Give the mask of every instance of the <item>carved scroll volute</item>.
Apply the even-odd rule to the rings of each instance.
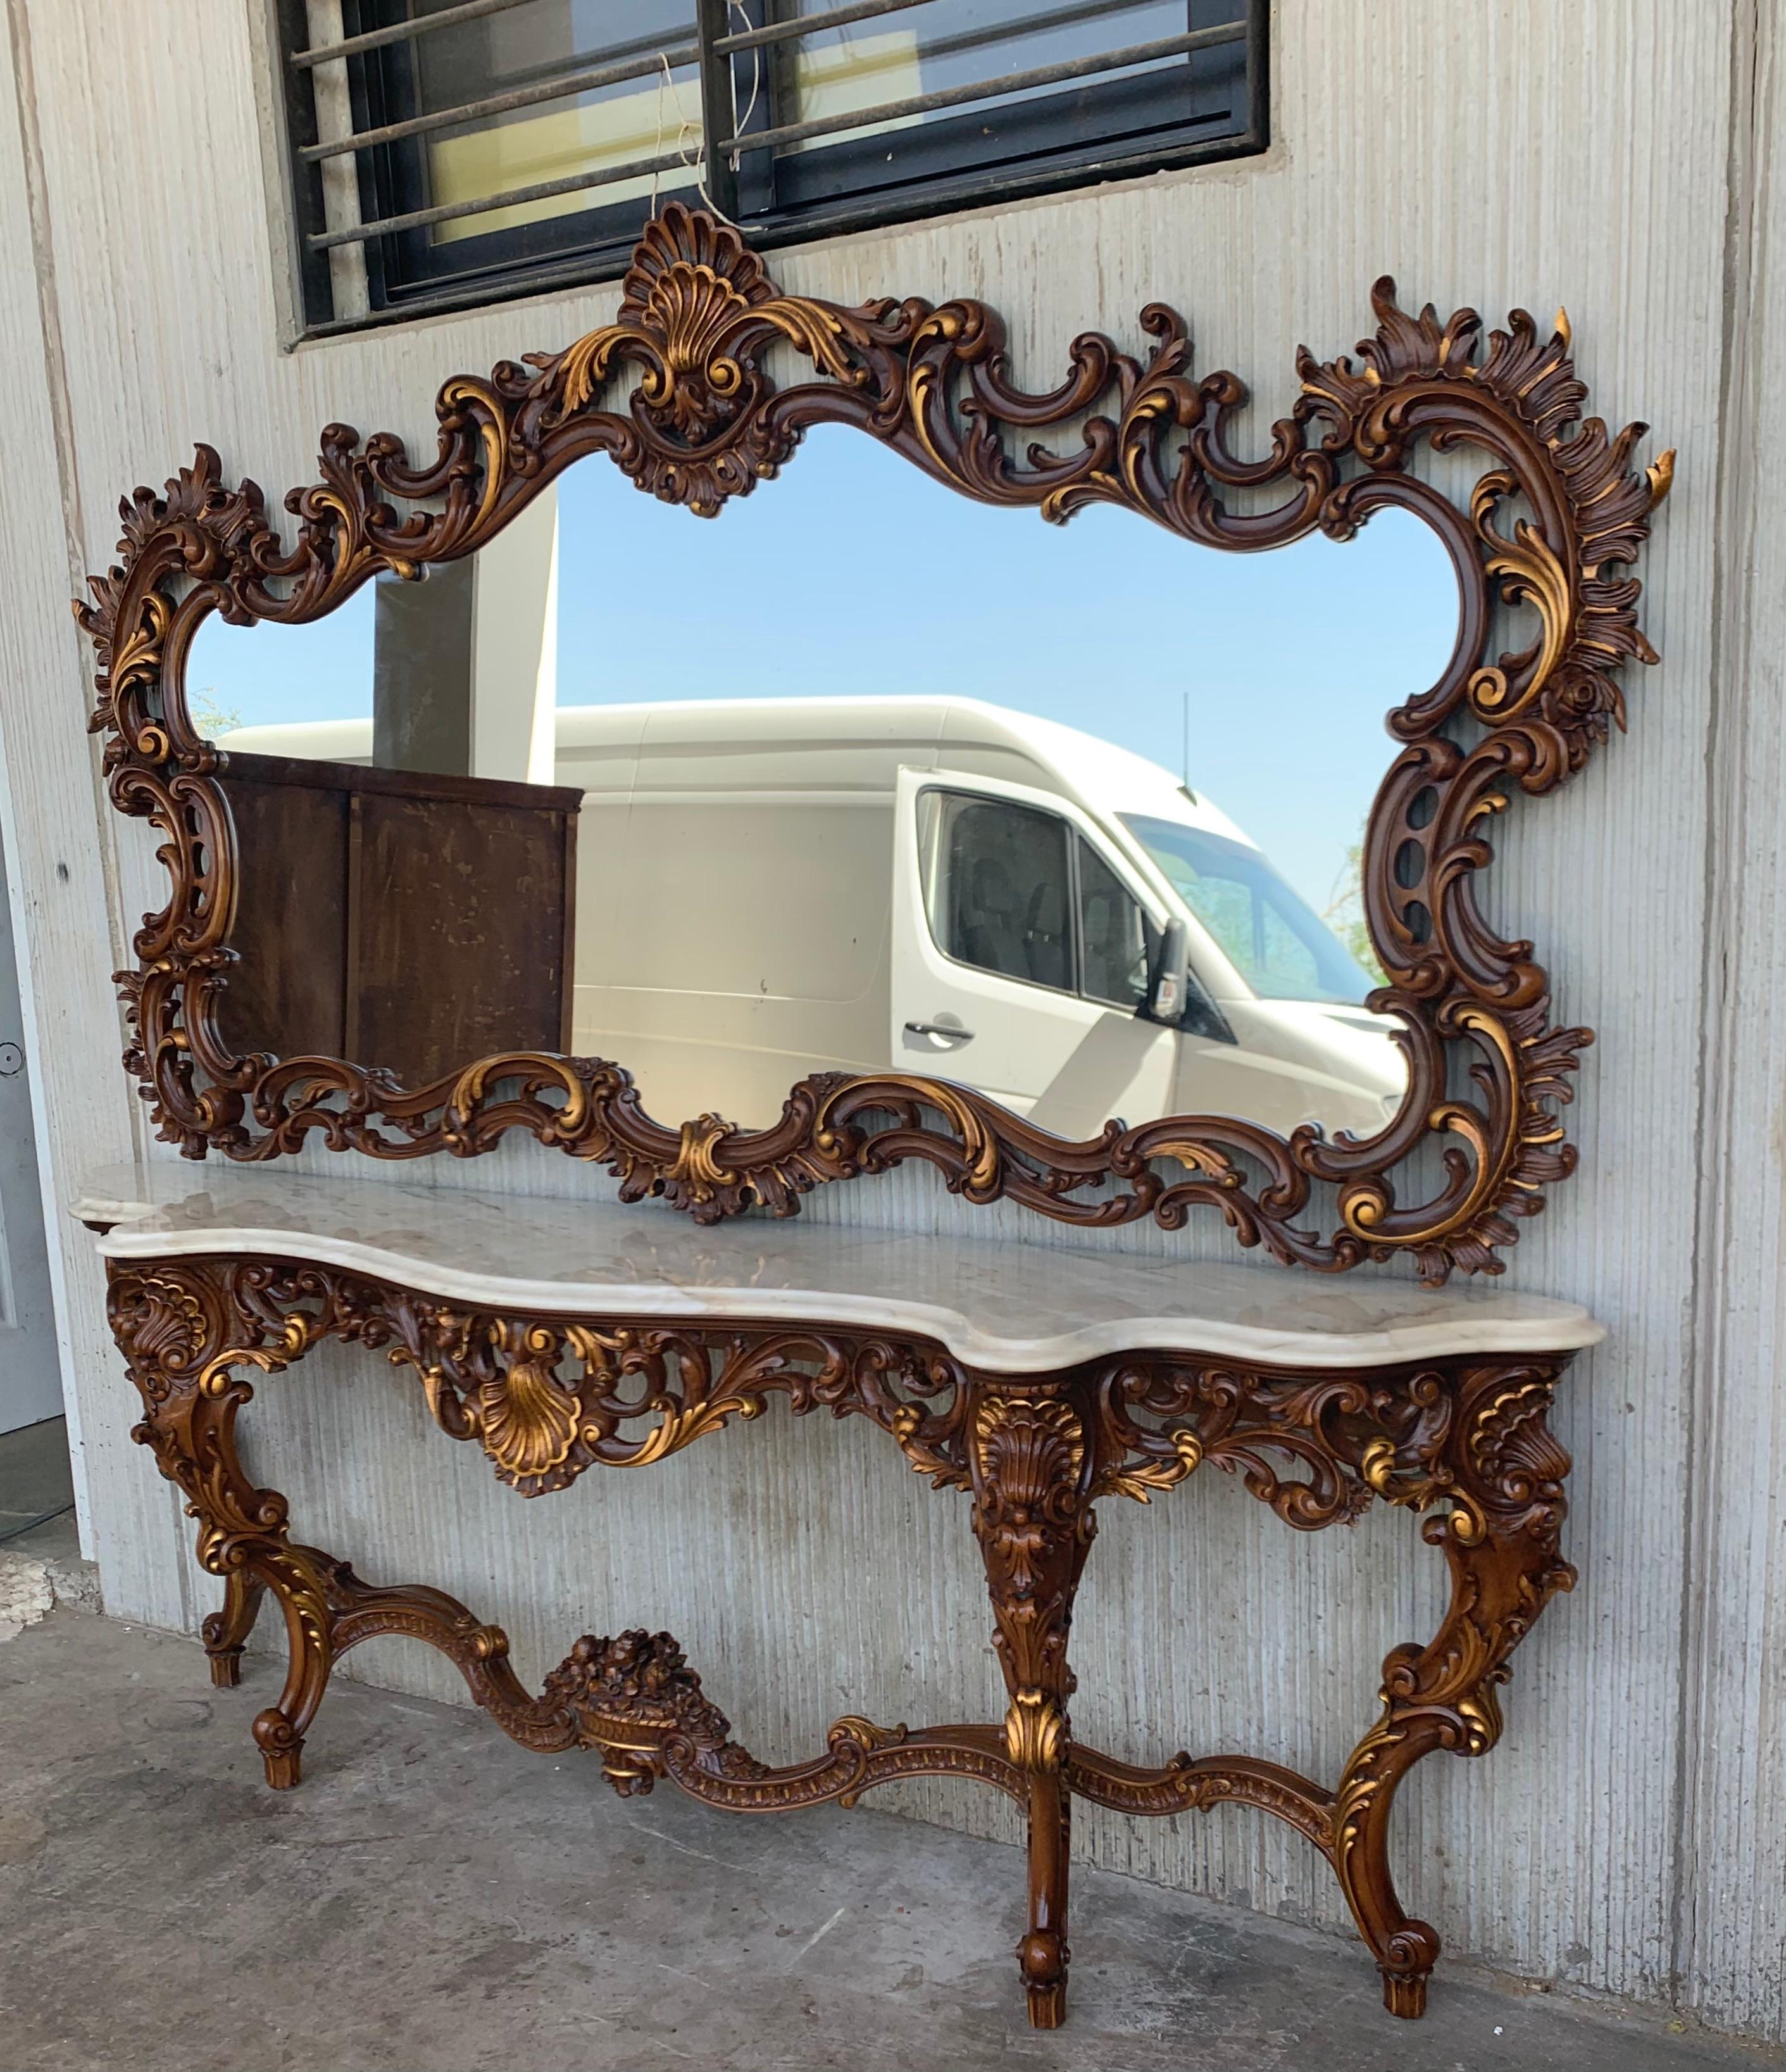
[[[236,1617],[275,1568],[291,1586],[290,1615],[307,1644],[319,1634],[326,1617],[314,1588],[285,1568],[289,1558],[286,1500],[276,1490],[258,1488],[241,1466],[233,1439],[236,1415],[254,1392],[242,1369],[280,1371],[341,1317],[299,1305],[285,1314],[267,1310],[257,1298],[261,1269],[253,1264],[197,1260],[109,1267],[108,1317],[146,1412],[130,1436],[151,1450],[161,1474],[182,1491],[187,1515],[198,1521],[197,1556],[203,1568],[228,1581]],[[232,1659],[221,1680],[230,1681],[240,1645],[223,1634],[228,1613],[205,1621],[207,1642],[221,1639],[220,1654]],[[262,1716],[276,1737],[285,1734],[290,1721],[273,1712]],[[280,1741],[281,1760],[295,1761],[296,1741]],[[302,1292],[310,1298],[318,1292],[313,1279]]]
[[[1074,1594],[1096,1526],[1086,1496],[1090,1469],[1086,1433],[1079,1410],[1065,1397],[988,1389],[976,1402],[971,1452],[974,1499],[973,1527],[983,1552],[996,1619],[995,1642],[1011,1697],[1006,1725],[1007,1750],[1014,1763],[1029,1770],[1053,1769],[1064,1753],[1071,1680],[1066,1655]]]

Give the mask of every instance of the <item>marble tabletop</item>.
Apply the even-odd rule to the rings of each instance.
[[[1476,1283],[1432,1290],[1366,1270],[1331,1279],[1273,1265],[1164,1260],[1057,1244],[935,1237],[750,1217],[706,1228],[651,1202],[634,1207],[350,1178],[318,1178],[269,1168],[154,1161],[92,1174],[70,1209],[82,1221],[113,1225],[97,1249],[120,1260],[230,1254],[316,1260],[480,1308],[589,1315],[804,1322],[905,1330],[938,1340],[956,1357],[983,1371],[1031,1374],[1131,1350],[1182,1350],[1267,1363],[1332,1370],[1473,1353],[1566,1352],[1598,1343],[1605,1331],[1580,1305]]]

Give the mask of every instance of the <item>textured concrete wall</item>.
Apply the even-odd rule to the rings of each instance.
[[[1578,1463],[1568,1544],[1583,1577],[1520,1655],[1505,1743],[1484,1765],[1426,1764],[1400,1816],[1410,1900],[1451,1940],[1531,1975],[1685,2006],[1752,2034],[1784,2034],[1786,1553],[1777,1490],[1786,1437],[1772,1359],[1781,1334],[1780,1013],[1780,532],[1765,400],[1784,343],[1780,232],[1768,207],[1778,109],[1776,1],[1493,0],[1460,16],[1414,0],[1281,0],[1275,35],[1275,147],[1264,158],[778,255],[787,288],[830,295],[979,294],[1008,314],[1019,377],[1050,383],[1076,331],[1096,323],[1138,343],[1135,311],[1156,297],[1187,310],[1203,365],[1244,372],[1267,421],[1292,397],[1295,346],[1342,350],[1367,327],[1369,282],[1393,272],[1407,302],[1569,310],[1595,408],[1618,421],[1642,414],[1681,454],[1676,489],[1645,559],[1644,624],[1665,659],[1628,683],[1633,725],[1564,796],[1514,810],[1486,900],[1554,969],[1560,1016],[1599,1030],[1573,1123],[1583,1166],[1512,1256],[1513,1284],[1590,1302],[1612,1337],[1575,1369],[1559,1422]],[[129,1127],[110,1060],[105,888],[130,914],[155,896],[144,843],[100,827],[77,729],[84,664],[60,609],[68,561],[106,561],[119,491],[164,475],[203,438],[270,493],[312,475],[317,429],[337,418],[432,446],[432,394],[445,374],[570,339],[612,312],[612,289],[280,351],[282,241],[259,178],[264,62],[256,8],[228,0],[119,10],[93,0],[10,0],[14,92],[0,95],[0,239],[16,446],[0,489],[8,569],[6,732],[27,898],[45,902],[33,968],[79,1011],[45,1061],[63,1185],[78,1148]],[[535,1672],[587,1625],[668,1624],[752,1741],[790,1754],[843,1709],[920,1720],[992,1710],[996,1679],[965,1512],[852,1429],[770,1422],[638,1477],[589,1478],[567,1498],[522,1507],[443,1441],[375,1361],[328,1355],[264,1390],[256,1457],[315,1536],[370,1568],[443,1582],[509,1626]],[[1076,1630],[1082,1730],[1125,1753],[1240,1745],[1330,1774],[1370,1709],[1382,1652],[1435,1618],[1437,1563],[1399,1515],[1304,1540],[1213,1476],[1147,1511],[1108,1506]],[[92,1332],[94,1276],[69,1254],[96,1530],[112,1604],[144,1619],[191,1619],[183,1535],[149,1466],[117,1445],[130,1407]],[[1236,1810],[1173,1824],[1083,1819],[1079,1844],[1103,1862],[1322,1923],[1344,1920],[1328,1874],[1295,1836]],[[814,1216],[1063,1240],[1003,1211],[973,1217],[917,1173],[826,1195]],[[438,1182],[600,1190],[601,1178],[519,1148]],[[905,1802],[932,1819],[979,1825],[998,1809],[940,1785]],[[1109,1239],[1170,1262],[1223,1248],[1221,1231]],[[366,1672],[433,1690],[436,1666],[389,1645]]]

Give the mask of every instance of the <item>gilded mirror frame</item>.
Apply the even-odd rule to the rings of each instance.
[[[296,1151],[308,1138],[385,1159],[484,1153],[514,1129],[610,1169],[629,1201],[654,1194],[707,1222],[758,1205],[788,1215],[811,1187],[924,1159],[971,1202],[1010,1199],[1061,1222],[1101,1227],[1149,1217],[1172,1229],[1204,1207],[1281,1261],[1329,1271],[1408,1253],[1424,1278],[1488,1269],[1575,1161],[1558,1112],[1591,1031],[1552,1026],[1548,976],[1526,942],[1501,940],[1476,906],[1473,886],[1493,854],[1483,830],[1512,794],[1557,790],[1624,720],[1620,666],[1657,658],[1638,626],[1633,563],[1672,476],[1672,454],[1633,470],[1643,427],[1586,420],[1564,319],[1547,339],[1522,310],[1485,338],[1476,312],[1405,314],[1380,280],[1359,361],[1298,355],[1300,393],[1258,460],[1231,451],[1228,426],[1248,393],[1231,372],[1194,376],[1183,321],[1160,303],[1143,309],[1144,360],[1094,331],[1075,339],[1061,385],[1033,395],[1012,384],[1001,319],[980,302],[875,301],[856,309],[782,293],[733,227],[672,203],[643,232],[614,320],[560,351],[448,380],[437,394],[438,451],[415,466],[398,440],[332,423],[322,433],[321,481],[287,495],[297,537],[285,545],[252,481],[229,488],[208,446],[158,495],[141,487],[124,501],[121,560],[75,609],[98,650],[97,708],[113,805],[159,830],[170,897],[134,936],[137,968],[117,975],[134,1035],[125,1055],[162,1136],[188,1154],[260,1161]],[[810,426],[854,426],[957,491],[1061,521],[1094,501],[1123,506],[1197,543],[1249,552],[1320,532],[1339,541],[1389,506],[1419,516],[1443,541],[1460,582],[1460,634],[1440,680],[1388,715],[1391,760],[1371,810],[1362,856],[1365,918],[1387,983],[1369,1003],[1398,1019],[1410,1086],[1399,1115],[1367,1137],[1181,1114],[1068,1142],[972,1090],[905,1074],[819,1074],[796,1083],[774,1126],[739,1129],[712,1114],[667,1125],[648,1116],[622,1063],[527,1052],[483,1058],[425,1087],[343,1059],[236,1054],[219,1029],[238,890],[238,836],[217,779],[225,756],[195,730],[183,682],[194,635],[213,610],[233,624],[314,620],[382,571],[406,577],[477,550],[575,459],[603,452],[640,488],[706,516],[780,471]],[[1486,458],[1464,510],[1409,471],[1421,442]],[[1496,605],[1529,607],[1538,635],[1519,652],[1497,652]],[[1428,1182],[1400,1199],[1391,1178],[1431,1133],[1442,1141]],[[778,387],[765,362],[776,346],[811,362],[814,378]],[[1064,426],[1072,450],[1041,442]]]

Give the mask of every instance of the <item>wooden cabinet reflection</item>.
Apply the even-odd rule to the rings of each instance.
[[[241,961],[230,973],[222,1018],[232,1045],[278,1056],[346,1056],[391,1069],[406,1087],[419,1087],[500,1050],[569,1048],[578,789],[232,753],[220,778],[239,831],[239,886],[232,944]]]

